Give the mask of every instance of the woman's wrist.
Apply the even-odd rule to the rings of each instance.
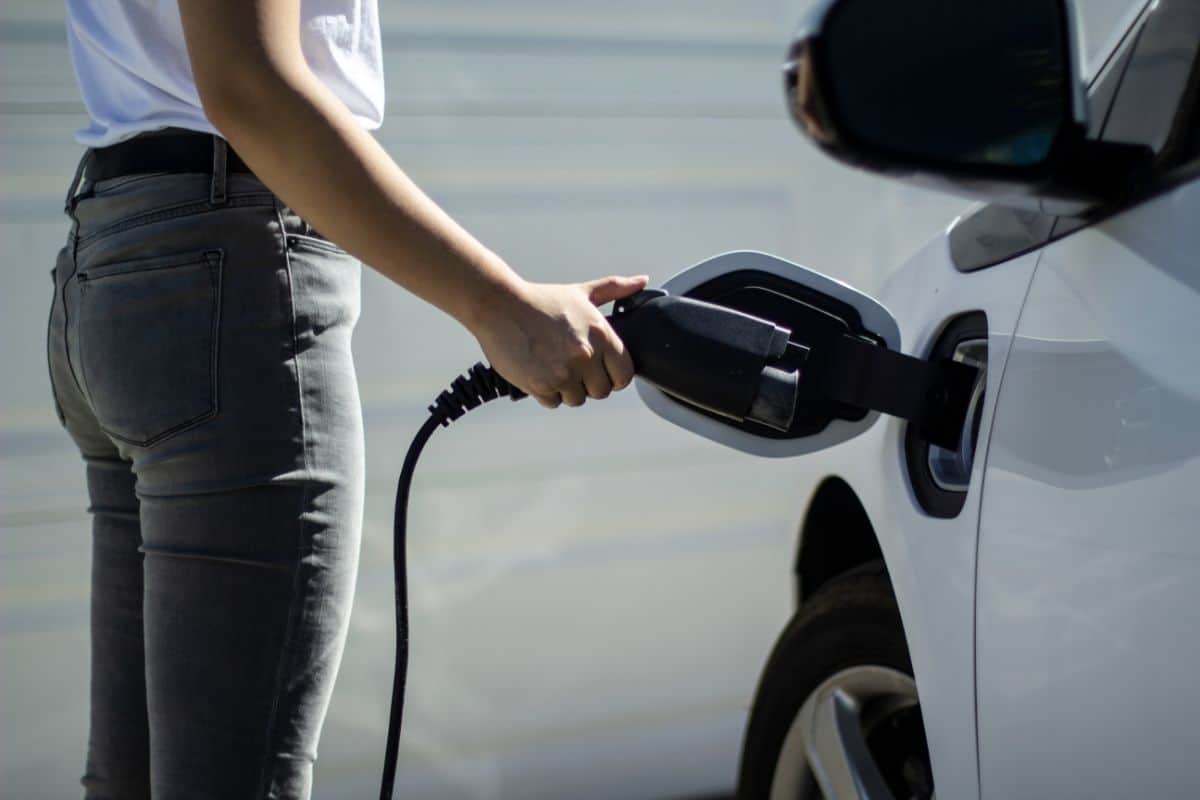
[[[458,294],[458,308],[451,311],[452,315],[470,332],[478,338],[486,331],[494,327],[499,317],[511,317],[513,305],[522,301],[528,283],[497,256],[491,256],[487,265],[477,269]]]

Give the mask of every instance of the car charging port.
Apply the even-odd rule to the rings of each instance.
[[[734,271],[677,297],[662,290],[649,290],[617,303],[610,321],[632,354],[638,375],[678,402],[759,435],[777,438],[799,438],[821,431],[834,419],[860,420],[874,410],[913,421],[925,439],[949,450],[958,450],[976,369],[950,359],[929,362],[893,351],[864,329],[856,312],[833,300],[776,276]]]
[[[917,503],[925,513],[937,518],[952,518],[958,515],[963,507],[969,486],[986,397],[988,354],[988,320],[983,311],[972,311],[952,318],[944,326],[929,351],[930,360],[949,359],[972,367],[977,371],[967,401],[965,424],[960,429],[957,448],[945,448],[926,440],[915,426],[909,425],[905,435],[904,450],[908,476]]]

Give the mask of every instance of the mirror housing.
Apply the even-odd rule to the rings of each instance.
[[[1124,195],[1132,173],[1150,158],[1143,148],[1087,140],[1086,95],[1079,74],[1075,22],[1069,0],[909,0],[825,0],[810,13],[794,39],[784,70],[787,107],[800,129],[826,153],[848,164],[933,188],[1045,213],[1075,215]]]

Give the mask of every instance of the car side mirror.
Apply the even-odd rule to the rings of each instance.
[[[827,0],[813,11],[795,38],[784,70],[788,110],[801,129],[828,154],[854,165],[956,193],[1053,213],[1074,213],[1104,200],[1113,187],[1105,177],[1128,173],[1128,160],[1144,157],[1140,149],[1086,140],[1086,99],[1079,71],[1074,20],[1069,0],[905,0]]]

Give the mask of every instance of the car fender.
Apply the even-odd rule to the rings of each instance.
[[[841,476],[856,494],[874,529],[895,591],[912,658],[939,797],[978,798],[978,756],[976,746],[974,638],[975,566],[980,493],[991,419],[1011,339],[1039,255],[1035,251],[984,271],[960,273],[952,263],[946,236],[933,239],[890,278],[879,297],[900,324],[903,352],[924,357],[946,322],[963,313],[980,309],[988,315],[989,363],[985,404],[971,482],[963,509],[954,519],[935,519],[921,509],[909,481],[904,451],[905,422],[886,416],[861,435],[797,466],[797,478],[812,489],[806,494],[805,515],[823,476]]]

